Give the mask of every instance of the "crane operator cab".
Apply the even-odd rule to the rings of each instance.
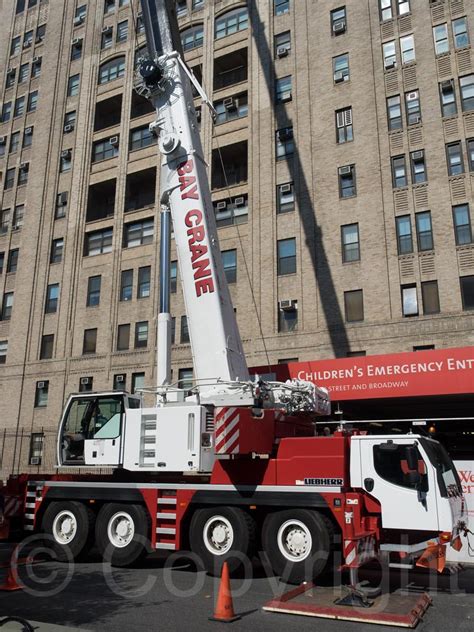
[[[83,465],[92,461],[99,455],[113,463],[117,463],[120,455],[122,430],[124,415],[127,409],[140,407],[140,398],[123,392],[114,391],[109,393],[71,395],[66,405],[60,426],[58,440],[58,465],[71,466]]]

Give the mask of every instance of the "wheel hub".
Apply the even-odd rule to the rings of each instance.
[[[311,534],[307,526],[302,522],[298,520],[289,520],[282,524],[278,530],[277,539],[279,550],[286,559],[293,562],[298,562],[304,560],[310,555],[312,547],[312,539]]]
[[[77,530],[77,520],[73,513],[69,511],[63,511],[58,513],[53,522],[53,536],[58,543],[63,544],[69,544],[75,537]]]
[[[206,522],[203,531],[203,537],[206,548],[214,555],[222,555],[226,553],[231,549],[234,539],[234,531],[232,526],[228,519],[223,516],[214,516]]]
[[[129,545],[133,540],[135,533],[135,526],[132,518],[127,512],[120,512],[111,517],[109,522],[107,531],[109,540],[113,545],[114,547],[123,548]]]

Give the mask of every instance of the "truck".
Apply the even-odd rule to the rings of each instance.
[[[318,435],[314,419],[331,414],[327,390],[297,379],[283,383],[250,377],[222,264],[206,165],[201,144],[192,91],[193,85],[213,113],[206,95],[183,60],[173,1],[141,0],[148,52],[138,63],[135,88],[153,102],[157,117],[150,127],[158,139],[161,168],[160,304],[157,342],[157,385],[138,394],[116,391],[70,394],[59,425],[55,475],[21,475],[10,479],[2,489],[3,507],[17,507],[1,519],[4,535],[16,517],[25,532],[42,533],[61,560],[78,559],[94,546],[115,566],[129,566],[151,551],[191,551],[209,573],[218,575],[225,561],[234,572],[262,549],[276,575],[293,584],[319,577],[329,566],[339,550],[343,568],[353,570],[384,555],[391,565],[412,564],[430,547],[454,545],[465,527],[465,509],[460,481],[450,457],[439,443],[420,434],[372,435],[340,427],[333,433]],[[195,378],[191,387],[171,383],[171,321],[169,301],[170,234],[171,218],[187,315]]]

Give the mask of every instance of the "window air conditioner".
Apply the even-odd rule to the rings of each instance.
[[[7,140],[7,136],[1,136],[0,139],[0,145],[5,145]]]
[[[68,195],[68,193],[66,192],[61,192],[59,195],[58,204],[59,206],[63,206],[67,205]]]
[[[74,129],[74,125],[72,124],[68,124],[64,126],[64,133],[69,133],[73,131]]]
[[[102,33],[108,33],[112,32],[113,29],[112,26],[106,26],[102,28]]]
[[[74,38],[71,43],[74,46],[78,45],[82,45],[82,38]]]
[[[226,110],[231,111],[233,111],[237,109],[237,100],[232,97],[230,97],[223,100],[223,104]]]
[[[30,465],[40,465],[41,463],[41,457],[31,457],[30,460]]]
[[[90,383],[90,378],[88,377],[81,377],[80,380],[80,384],[83,385],[89,385]]]
[[[44,381],[41,381],[37,382],[37,389],[39,390],[44,388],[45,387],[45,383]]]
[[[14,68],[10,68],[8,69],[6,74],[9,76],[14,76],[16,71]]]
[[[350,165],[346,165],[339,168],[339,171],[340,175],[347,175],[351,174],[352,168]]]
[[[334,73],[334,81],[335,83],[339,83],[344,81],[344,75],[343,71],[338,71]]]
[[[288,102],[292,100],[292,92],[290,91],[288,91],[281,96],[280,101],[283,102]]]
[[[227,207],[227,202],[225,201],[219,201],[221,202],[217,202],[216,206],[216,210],[219,211],[225,210]]]
[[[407,101],[411,101],[419,99],[418,98],[418,92],[416,91],[409,93],[406,96]]]
[[[28,163],[26,162],[24,162],[20,164],[20,170],[22,170],[23,171],[28,169]]]
[[[285,183],[287,184],[282,184],[280,187],[280,192],[283,193],[291,193],[292,187],[290,183]]]
[[[451,91],[453,85],[451,80],[444,80],[446,81],[442,81],[440,85],[443,92]]]
[[[117,134],[116,136],[110,137],[109,142],[112,146],[117,147],[119,144],[119,137]]]
[[[28,41],[23,42],[23,48],[25,49],[31,47],[32,43],[32,42],[28,40]]]
[[[394,58],[387,58],[385,62],[385,69],[392,69],[396,67],[396,59]]]
[[[37,56],[32,59],[32,63],[34,64],[39,62],[41,58],[38,56]]]
[[[287,128],[279,130],[278,135],[278,139],[283,142],[284,141],[290,140],[293,136],[293,132],[291,128]]]
[[[412,155],[412,159],[415,161],[422,160],[423,158],[423,151],[414,151]]]
[[[412,119],[410,124],[418,124],[421,122],[421,118],[420,114],[417,114],[412,116]]]
[[[340,34],[345,32],[346,30],[346,24],[345,20],[338,20],[334,22],[333,26],[333,30],[334,34]]]
[[[276,53],[278,58],[282,58],[289,55],[289,48],[285,46],[280,46],[279,48],[278,46]]]
[[[296,309],[297,304],[295,300],[282,300],[278,303],[280,311],[292,311]]]
[[[234,198],[234,206],[238,206],[236,207],[243,206],[245,203],[245,199],[243,196],[239,196],[239,197]]]
[[[75,17],[73,22],[74,26],[78,26],[82,24],[84,20],[83,21],[83,17],[79,16]]]
[[[25,135],[32,135],[33,133],[33,127],[29,127],[25,128]]]
[[[123,383],[125,380],[125,376],[123,375],[116,375],[115,379],[116,383]]]
[[[70,149],[66,149],[61,152],[61,158],[65,159],[69,159],[71,156],[71,151]]]

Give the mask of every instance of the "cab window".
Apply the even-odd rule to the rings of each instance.
[[[423,489],[428,490],[428,480],[426,466],[417,447],[416,449],[418,460],[418,472],[421,477],[421,481],[414,482],[413,477],[410,477],[410,470],[406,456],[407,445],[395,444],[380,444],[373,447],[373,454],[375,471],[381,478],[395,485],[412,489],[420,489],[420,484]],[[409,448],[413,448],[412,444]]]

